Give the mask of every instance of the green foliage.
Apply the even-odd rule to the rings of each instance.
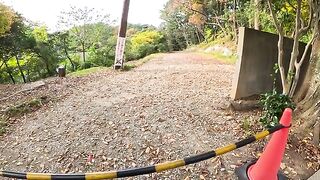
[[[32,32],[32,34],[36,41],[41,42],[47,42],[48,40],[48,35],[47,28],[44,26],[40,26],[42,27],[35,27]]]
[[[110,24],[108,15],[104,15],[96,10],[87,8],[72,8],[62,13],[59,23],[59,27],[61,27],[61,31],[52,33],[48,33],[46,26],[32,26],[20,15],[9,8],[0,4],[1,13],[0,20],[0,83],[6,83],[10,82],[14,83],[29,82],[56,75],[56,68],[60,65],[67,67],[67,72],[72,72],[93,67],[103,66],[110,67],[114,64],[118,28]],[[168,50],[166,40],[166,36],[152,26],[129,24],[126,50],[125,54],[126,60],[130,60],[142,58],[152,53],[163,52]]]
[[[9,31],[14,20],[15,14],[12,9],[11,9],[0,2],[0,37]]]
[[[239,9],[237,13],[237,18],[239,25],[240,26],[253,28],[254,26],[254,24],[253,24],[256,13],[260,14],[259,15],[260,26],[261,30],[266,32],[275,33],[276,31],[276,29],[273,23],[272,19],[270,15],[269,9],[268,9],[265,4],[264,6],[260,5],[259,9],[251,2],[246,2],[245,4],[244,2],[242,9]]]
[[[93,67],[93,65],[91,61],[86,61],[82,63],[80,67],[81,70],[86,69]]]
[[[282,94],[278,93],[275,89],[272,92],[268,93],[262,94],[260,99],[259,101],[263,108],[263,114],[261,118],[260,117],[260,122],[266,127],[270,127],[274,126],[279,123],[279,121],[285,108],[289,108],[293,109],[295,108],[295,104],[293,102],[289,97],[289,96]]]
[[[136,65],[126,65],[128,64],[124,65],[123,69],[121,70],[124,71],[129,71],[136,67]]]
[[[232,55],[228,56],[223,54],[224,53],[218,52],[209,52],[211,53],[203,52],[199,52],[199,55],[206,56],[204,57],[209,57],[216,60],[220,61],[224,63],[231,64],[235,64],[237,59],[237,56],[236,55]]]
[[[142,58],[153,53],[163,52],[166,51],[166,48],[164,36],[159,32],[155,30],[147,30],[145,31],[139,32],[134,35],[130,40],[131,49],[130,49],[132,57],[127,57],[128,59],[129,60]]]
[[[95,73],[108,69],[104,67],[92,67],[92,68],[81,70],[71,73],[68,75],[75,77],[80,77]]]

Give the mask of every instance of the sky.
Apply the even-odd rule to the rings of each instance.
[[[75,6],[80,8],[86,6],[90,8],[95,8],[95,9],[104,11],[108,14],[110,14],[111,20],[115,20],[116,23],[120,23],[121,16],[123,3],[123,0],[0,0],[0,1],[6,5],[11,6],[14,10],[18,12],[28,19],[32,21],[44,24],[48,27],[51,32],[57,29],[56,25],[61,11],[66,10],[71,6]],[[151,24],[155,26],[159,26],[161,22],[160,15],[160,11],[168,0],[131,0],[128,21],[129,23],[142,24]]]

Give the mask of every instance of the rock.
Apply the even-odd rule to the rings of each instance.
[[[227,121],[232,120],[235,118],[231,116],[226,116],[226,120],[229,120]]]
[[[160,118],[156,121],[161,122],[165,122],[167,120]]]
[[[234,165],[230,165],[231,170],[232,169],[234,169],[238,166]]]
[[[246,101],[230,101],[228,106],[227,109],[233,111],[248,111],[261,108],[261,107],[258,101],[256,100],[250,100]]]

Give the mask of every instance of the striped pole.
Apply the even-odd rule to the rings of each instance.
[[[36,180],[59,180],[63,179],[65,180],[69,179],[78,180],[97,180],[119,178],[128,177],[159,172],[184,166],[196,163],[218,156],[252,143],[258,140],[262,139],[271,134],[275,132],[285,128],[290,128],[280,124],[267,130],[261,132],[253,136],[250,136],[236,143],[225,146],[212,151],[197,155],[178,160],[167,162],[162,163],[145,167],[114,171],[77,174],[57,174],[35,173],[25,173],[6,171],[0,171],[0,176],[5,177],[21,179]]]
[[[128,14],[129,10],[130,0],[124,0],[123,10],[122,14],[121,23],[119,29],[118,39],[117,41],[115,57],[114,69],[118,69],[123,68],[124,58],[125,43],[126,39],[127,24]]]

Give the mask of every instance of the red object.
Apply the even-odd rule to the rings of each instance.
[[[285,148],[287,142],[289,130],[289,128],[284,128],[274,133],[261,156],[255,164],[250,167],[249,168],[247,173],[250,180],[278,180],[278,176],[277,175],[280,168],[281,161],[284,154]],[[289,127],[291,123],[292,114],[292,110],[288,108],[283,112],[280,122],[283,126],[285,126]]]

